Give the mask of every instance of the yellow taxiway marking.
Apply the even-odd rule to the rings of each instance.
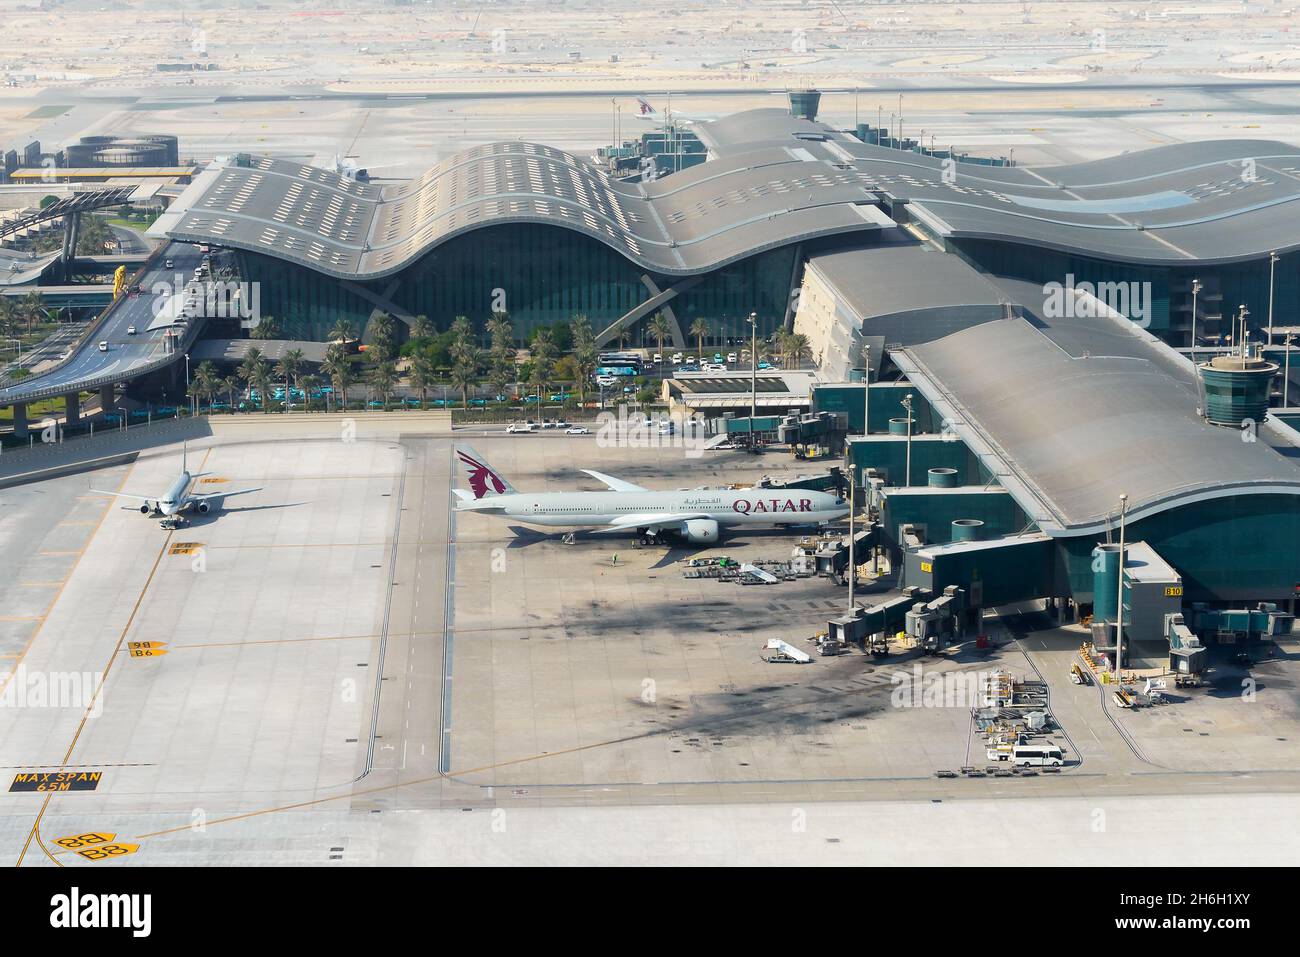
[[[50,581],[25,581],[19,582],[19,585],[23,587],[56,587],[64,583],[60,580],[54,580]]]
[[[40,621],[44,620],[44,616],[29,616],[0,615],[0,621]]]
[[[126,637],[134,623],[171,540],[172,532],[167,532],[145,582],[133,605],[131,613],[120,634],[111,656],[101,674],[101,678],[82,716],[75,733],[63,757],[62,767],[66,767],[106,684],[110,673],[126,642]],[[21,867],[33,839],[48,858],[58,866],[63,866],[45,845],[40,834],[40,824],[55,794],[49,792],[39,811],[14,867]],[[200,470],[205,465],[210,453],[211,449],[205,451]],[[107,502],[101,522],[109,513],[112,504]],[[81,554],[96,535],[92,534],[82,548]],[[35,634],[24,650],[24,656],[35,639]],[[123,478],[119,490],[128,478],[133,467]],[[64,592],[62,586],[58,594]],[[73,572],[69,571],[69,580]]]

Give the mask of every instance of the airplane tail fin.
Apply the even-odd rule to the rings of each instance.
[[[467,446],[463,446],[457,449],[457,456],[465,467],[471,492],[475,500],[495,495],[511,494],[516,491],[513,486],[488,464],[484,460],[475,450]],[[462,490],[457,490],[458,497],[467,500],[466,496],[459,495]]]

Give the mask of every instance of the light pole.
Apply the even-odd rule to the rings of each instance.
[[[186,370],[185,377],[185,388],[191,416],[194,414],[194,403],[190,388],[190,356],[187,352],[184,357]]]
[[[869,433],[869,387],[870,383],[869,379],[870,371],[869,367],[870,345],[868,343],[863,345],[863,353],[864,373],[863,377],[864,393],[864,420],[862,433],[865,438]]]
[[[851,615],[855,607],[854,595],[856,566],[855,549],[855,525],[854,521],[855,507],[855,482],[851,473],[850,477],[849,516],[849,538],[848,561],[849,568],[848,587],[848,604],[849,612]]]
[[[905,470],[905,487],[911,487],[911,449],[913,416],[912,411],[912,393],[908,392],[900,402],[907,412],[907,428]]]
[[[757,366],[756,351],[756,312],[751,312],[748,317],[748,321],[751,326],[751,413],[749,421],[749,446],[752,453],[754,449],[754,421],[756,414],[756,372]]]
[[[1194,278],[1191,285],[1192,297],[1191,336],[1191,357],[1195,368],[1197,357],[1196,344],[1197,297],[1202,285],[1198,279]]]
[[[1267,322],[1268,326],[1268,332],[1267,343],[1270,348],[1273,343],[1273,317],[1274,283],[1275,265],[1281,259],[1276,252],[1270,252],[1269,262],[1270,266],[1269,293]]]
[[[17,355],[16,362],[18,367],[21,368],[21,356],[22,342],[20,339],[12,338],[7,338],[5,342],[15,344],[17,348]]]
[[[1285,349],[1284,372],[1283,408],[1288,407],[1289,384],[1289,358],[1292,345],[1294,341],[1294,335],[1288,333],[1284,338]]]
[[[1119,545],[1116,622],[1116,646],[1115,671],[1116,683],[1120,685],[1122,652],[1123,606],[1123,585],[1125,561],[1125,543],[1127,494],[1120,494],[1120,532]]]

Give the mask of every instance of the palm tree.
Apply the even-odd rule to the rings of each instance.
[[[321,368],[330,378],[333,390],[341,396],[342,410],[347,410],[347,389],[354,380],[352,364],[345,352],[343,345],[331,345],[327,350],[326,358]]]
[[[213,396],[217,394],[220,388],[220,380],[215,365],[211,362],[206,360],[197,366],[194,373],[191,389],[201,405],[205,398],[210,402]]]
[[[468,389],[476,383],[477,379],[478,354],[479,350],[473,345],[459,349],[451,370],[450,380],[454,388],[458,388],[462,393],[462,407],[468,409]]]
[[[419,391],[421,402],[421,409],[427,408],[427,392],[436,383],[436,372],[430,358],[423,354],[418,354],[412,359],[409,378],[412,386]]]
[[[413,338],[422,340],[431,338],[435,335],[435,330],[432,322],[425,315],[421,314],[415,317],[411,325],[411,334]]]
[[[507,385],[515,378],[515,350],[512,326],[508,314],[503,312],[493,313],[487,324],[490,341],[490,360],[489,365],[490,381],[499,394],[503,393]]]
[[[372,321],[369,328],[371,340],[369,350],[380,364],[391,362],[395,355],[395,330],[392,317],[386,313],[380,312]]]
[[[267,401],[271,378],[271,367],[258,348],[254,347],[249,349],[248,353],[238,369],[238,375],[259,393],[261,407],[263,412],[267,412]]]
[[[347,341],[354,339],[355,335],[353,327],[351,323],[345,319],[339,319],[331,329],[327,337],[330,342],[339,344],[344,347]]]
[[[665,341],[671,338],[672,334],[671,324],[665,315],[660,312],[654,315],[647,325],[647,331],[657,343],[661,360]],[[659,366],[662,378],[662,361]]]
[[[285,401],[287,406],[292,397],[290,385],[297,388],[302,369],[303,357],[303,352],[297,348],[286,352],[275,368],[275,373],[285,382]]]
[[[454,364],[476,348],[472,323],[466,316],[456,316],[450,328],[452,339],[450,350]]]
[[[781,364],[783,368],[788,367],[788,357],[790,345],[789,341],[791,334],[783,328],[776,330],[772,337],[773,347],[781,360]]]
[[[704,339],[711,335],[711,330],[708,320],[702,317],[698,317],[692,323],[689,330],[689,334],[697,339],[697,349],[699,356],[703,356],[704,349],[703,344]]]
[[[624,319],[620,318],[615,325],[614,335],[619,340],[620,350],[625,348],[627,336],[629,331],[628,324]]]
[[[250,334],[250,338],[261,340],[271,340],[281,338],[281,330],[273,316],[268,315],[261,318]]]
[[[301,377],[299,386],[303,392],[304,396],[304,403],[307,411],[311,411],[311,399],[312,393],[319,389],[321,384],[321,380],[319,376],[313,374],[309,374]]]
[[[389,399],[397,380],[397,373],[394,363],[385,361],[378,364],[371,370],[369,382],[382,399],[384,410],[388,410]]]
[[[550,331],[545,328],[539,328],[534,335],[531,351],[533,358],[532,372],[530,376],[529,384],[536,387],[539,391],[550,383],[552,374],[555,349]]]
[[[23,296],[19,306],[20,312],[26,320],[28,335],[32,332],[33,325],[36,320],[45,316],[43,302],[40,292],[32,291]]]
[[[798,333],[791,333],[786,338],[787,348],[793,364],[797,368],[811,358],[811,347],[806,335]]]
[[[225,393],[228,399],[232,412],[234,409],[236,395],[240,388],[240,380],[235,374],[221,379],[219,384],[221,391]]]
[[[573,354],[573,363],[580,402],[585,402],[585,392],[597,367],[598,353],[592,328],[586,315],[575,315],[571,323],[571,329],[574,347]]]

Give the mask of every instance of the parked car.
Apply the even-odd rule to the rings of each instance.
[[[737,357],[737,353],[732,352],[727,355],[727,362],[733,364],[738,361]]]
[[[683,354],[679,352],[671,356],[671,361],[673,365],[679,365],[683,360]]]

